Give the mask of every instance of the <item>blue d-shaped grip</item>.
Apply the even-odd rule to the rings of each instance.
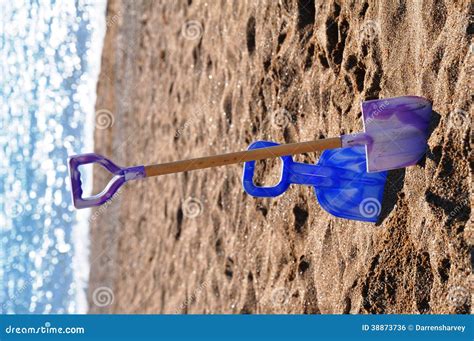
[[[283,164],[279,183],[272,187],[266,187],[256,186],[253,179],[255,168],[255,161],[249,161],[244,164],[243,177],[243,186],[245,191],[250,195],[256,197],[275,197],[284,193],[291,184],[299,184],[326,187],[334,185],[329,177],[331,170],[327,167],[294,162],[291,156],[281,156]],[[247,150],[269,147],[279,145],[278,143],[266,141],[256,141],[249,146]]]
[[[243,189],[250,195],[257,197],[275,197],[284,193],[288,188],[290,184],[289,178],[290,174],[287,169],[288,167],[293,161],[291,156],[280,157],[283,163],[279,184],[272,187],[261,187],[255,185],[253,179],[256,161],[249,161],[244,164],[243,177]],[[263,141],[256,141],[249,146],[247,150],[269,147],[278,145],[278,143]]]

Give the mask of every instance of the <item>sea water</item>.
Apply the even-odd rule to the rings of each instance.
[[[18,1],[1,1],[0,8],[0,243],[0,313],[87,313],[86,293],[89,269],[88,258],[88,210],[75,211],[71,201],[67,163],[68,155],[93,151],[94,109],[102,46],[106,27],[105,20],[106,0],[74,1],[64,0]],[[86,192],[91,190],[91,174],[86,174],[85,182]]]

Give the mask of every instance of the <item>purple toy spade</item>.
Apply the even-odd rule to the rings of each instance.
[[[219,166],[278,157],[345,147],[365,146],[367,172],[378,172],[405,167],[416,164],[423,156],[427,148],[427,140],[429,133],[429,126],[432,114],[431,103],[425,98],[413,96],[371,100],[362,103],[362,109],[364,128],[365,132],[320,140],[272,146],[237,152],[160,164],[123,168],[116,165],[104,157],[93,153],[71,156],[68,161],[70,174],[73,201],[76,208],[99,206],[109,200],[120,187],[129,180]],[[81,186],[79,165],[98,163],[115,175],[105,189],[98,195],[87,198],[82,197],[83,192]],[[335,163],[331,167],[338,168]]]

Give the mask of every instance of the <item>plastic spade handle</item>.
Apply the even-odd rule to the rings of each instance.
[[[162,164],[124,168],[118,166],[103,156],[93,153],[71,156],[68,162],[71,181],[72,195],[74,205],[77,209],[99,206],[109,200],[124,183],[130,180],[173,173],[182,172],[244,162],[297,154],[337,148],[341,148],[341,137],[321,140],[289,144],[225,154],[167,163]],[[111,172],[114,176],[102,192],[94,196],[83,198],[82,182],[80,177],[79,166],[92,163],[98,163]]]
[[[111,198],[124,183],[130,180],[137,179],[145,177],[144,166],[125,168],[118,166],[111,161],[100,155],[93,153],[88,154],[84,154],[72,156],[68,158],[69,171],[71,182],[72,196],[74,205],[77,209],[103,205],[102,204]],[[79,170],[79,166],[92,163],[98,163],[114,175],[114,176],[102,192],[94,196],[83,198],[83,192],[82,188],[81,175]]]

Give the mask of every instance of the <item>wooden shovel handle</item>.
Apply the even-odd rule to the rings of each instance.
[[[272,147],[255,149],[251,150],[204,157],[167,163],[145,166],[146,177],[148,177],[194,170],[233,164],[255,160],[259,160],[278,157],[287,155],[291,155],[325,150],[339,148],[342,146],[340,137],[320,140],[280,145]]]

